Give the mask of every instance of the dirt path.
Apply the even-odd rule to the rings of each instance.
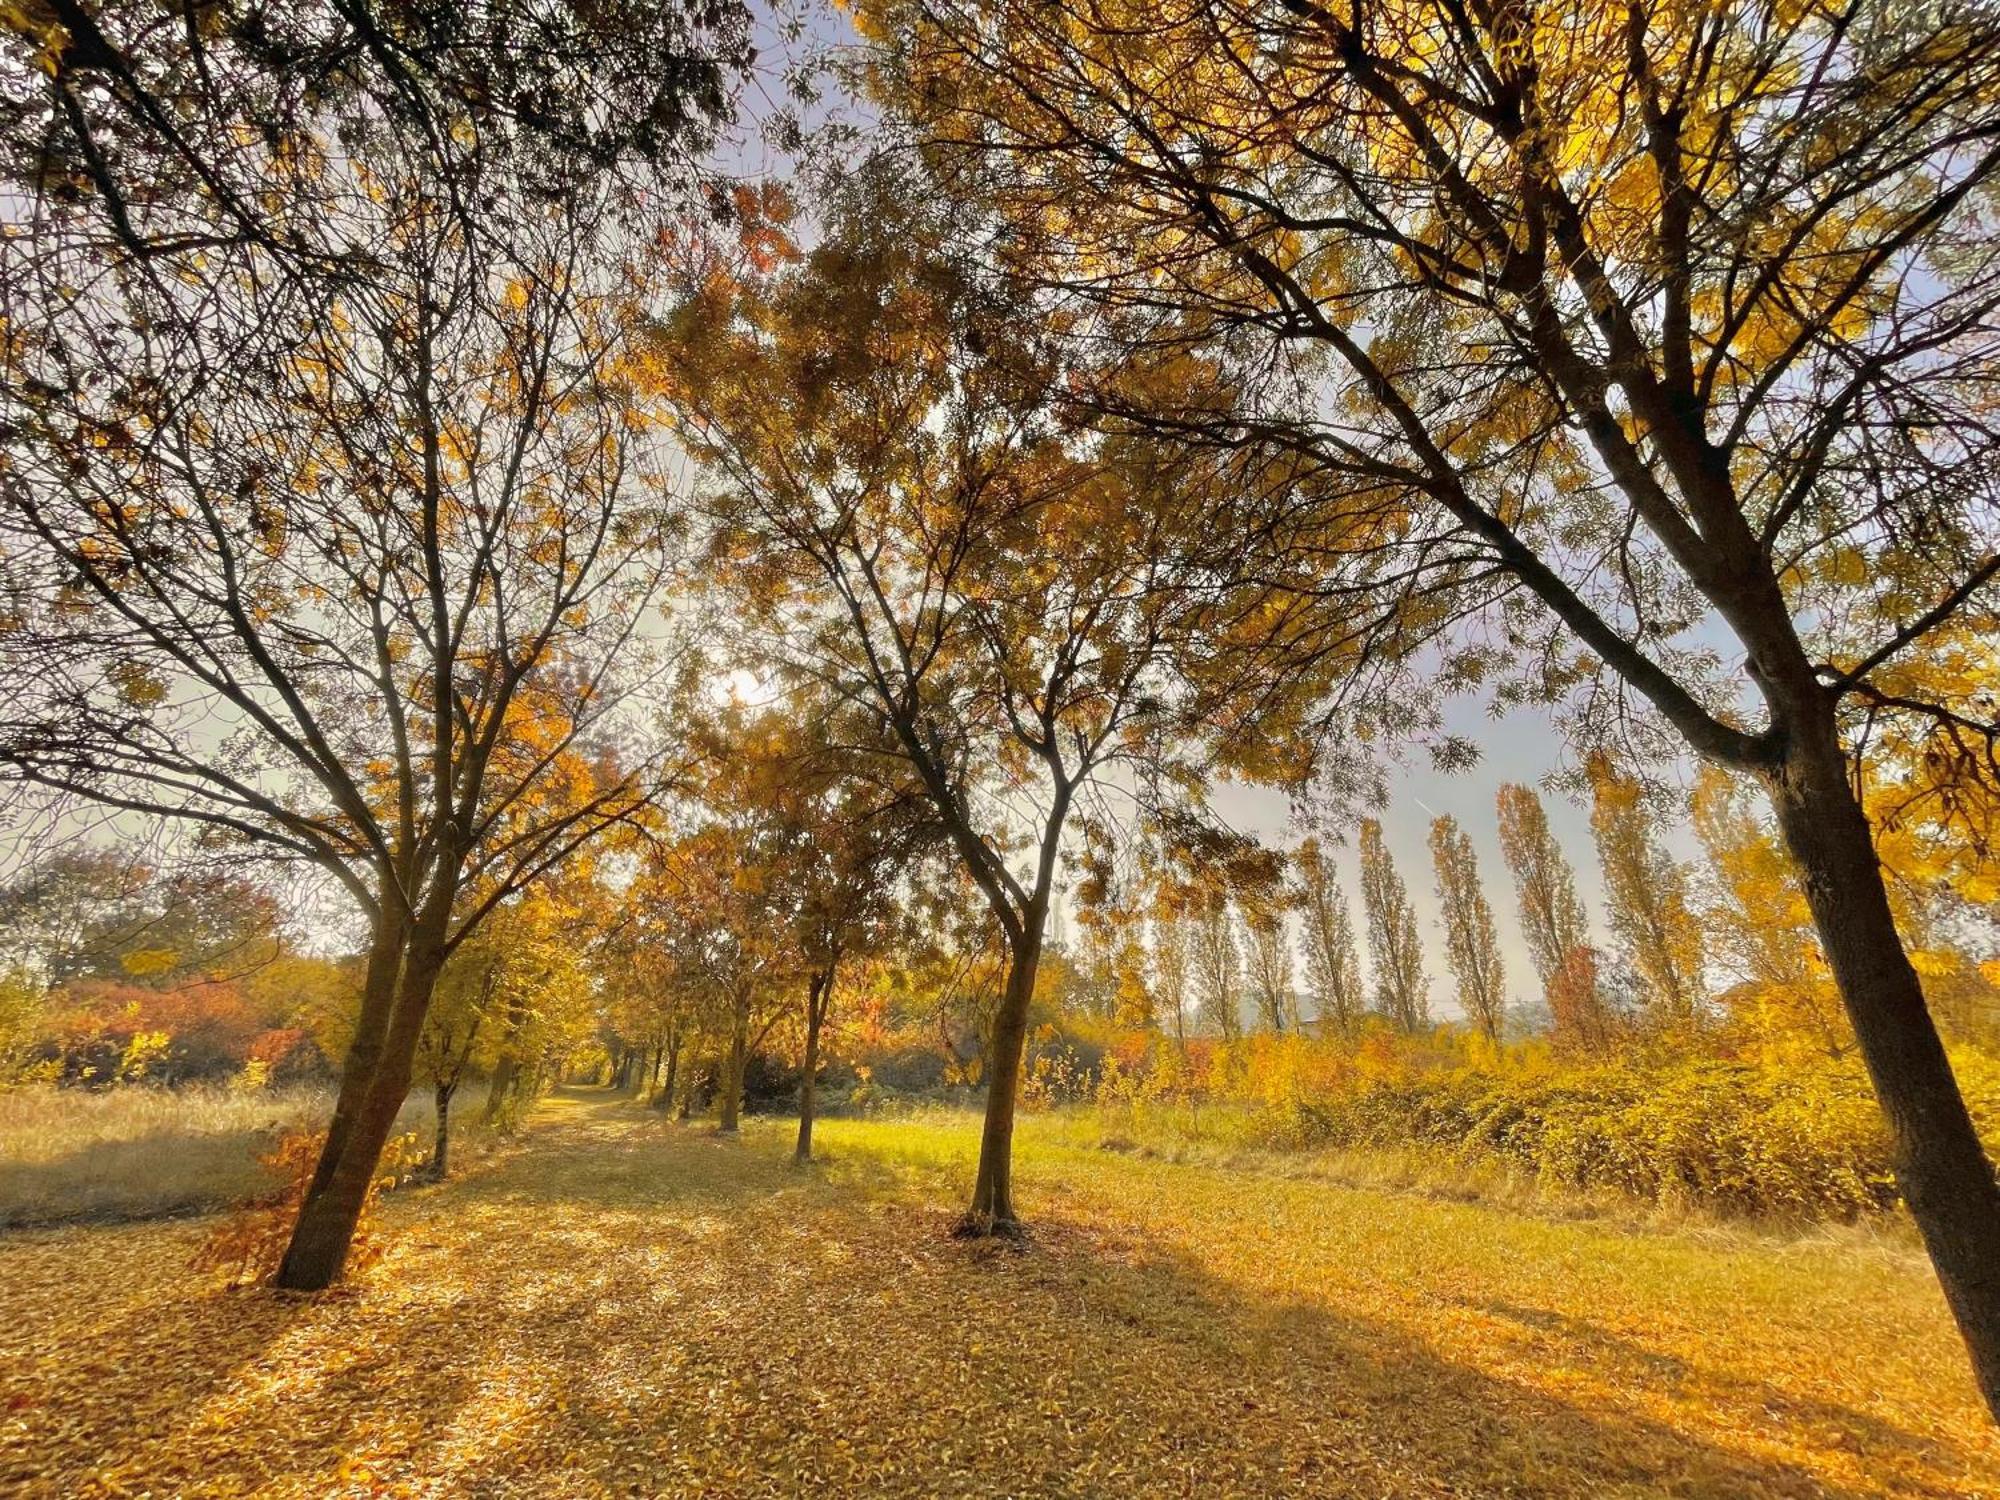
[[[1361,1263],[1393,1239],[1409,1256],[1432,1220],[1370,1224],[1374,1196],[1303,1183],[1243,1191],[1205,1168],[1051,1158],[1043,1163],[1036,1242],[1028,1254],[951,1242],[939,1179],[899,1154],[910,1128],[834,1127],[832,1169],[789,1170],[775,1127],[727,1143],[601,1098],[562,1095],[539,1110],[528,1145],[443,1188],[399,1194],[384,1213],[394,1248],[352,1288],[316,1300],[214,1288],[185,1269],[201,1226],[173,1224],[36,1232],[0,1238],[0,1492],[34,1495],[1441,1495],[1639,1495],[2000,1494],[1995,1444],[1970,1417],[1954,1370],[1935,1404],[1884,1395],[1873,1407],[1727,1383],[1680,1357],[1547,1311],[1541,1297],[1465,1311],[1481,1265],[1393,1266],[1394,1296],[1375,1297]]]

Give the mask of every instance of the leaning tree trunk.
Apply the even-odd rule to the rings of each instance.
[[[806,1044],[800,1084],[800,1108],[798,1132],[793,1161],[796,1166],[809,1163],[812,1157],[812,1138],[816,1098],[816,1076],[819,1064],[820,1036],[831,986],[831,973],[814,973],[809,981]]]
[[[333,1175],[380,1061],[400,982],[408,927],[386,902],[372,936],[355,1031],[343,1060],[340,1081],[328,1132],[322,1146],[309,1191],[322,1192]]]
[[[1029,1011],[1035,987],[1041,941],[1039,927],[1026,934],[1013,952],[1007,982],[994,1021],[987,1070],[988,1088],[979,1159],[972,1200],[956,1231],[960,1236],[1016,1235],[1020,1229],[1011,1198],[1011,1145]]]
[[[385,1148],[411,1084],[416,1050],[443,958],[442,945],[433,938],[414,947],[406,958],[393,1016],[385,1035],[381,1058],[354,1117],[344,1149],[324,1187],[307,1193],[275,1281],[283,1289],[318,1291],[332,1284],[341,1274]]]
[[[1897,1185],[1921,1234],[1990,1410],[2000,1417],[2000,1184],[1981,1144],[1895,924],[1865,813],[1854,796],[1830,707],[1794,732],[1784,763],[1770,778],[1770,790],[1784,842],[1800,867],[1815,926],[1890,1130]]]
[[[456,1084],[446,1085],[441,1083],[434,1086],[435,1130],[433,1153],[427,1171],[432,1180],[443,1181],[448,1173],[449,1146],[449,1113],[451,1101],[456,1091]]]

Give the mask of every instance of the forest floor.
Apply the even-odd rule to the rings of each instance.
[[[567,1496],[2000,1495],[2000,1438],[1982,1417],[1941,1302],[1921,1260],[1899,1237],[1650,1228],[1067,1147],[1028,1121],[1017,1163],[1027,1248],[948,1237],[976,1141],[976,1121],[824,1122],[825,1163],[789,1168],[790,1123],[755,1122],[735,1141],[583,1091],[541,1105],[522,1141],[444,1186],[395,1193],[380,1216],[388,1253],[345,1288],[317,1299],[224,1287],[187,1266],[206,1229],[199,1220],[31,1230],[0,1236],[0,1493],[30,1495]]]

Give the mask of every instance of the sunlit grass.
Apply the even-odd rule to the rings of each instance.
[[[821,1122],[822,1163],[790,1167],[791,1121],[753,1119],[733,1141],[600,1094],[563,1094],[539,1108],[521,1150],[493,1156],[448,1186],[398,1194],[381,1211],[388,1253],[347,1291],[317,1299],[224,1290],[185,1269],[200,1224],[28,1231],[1,1238],[0,1489],[32,1494],[925,1496],[1322,1495],[1770,1496],[1971,1495],[2000,1493],[2000,1455],[1926,1267],[1895,1238],[1633,1225],[1098,1148],[1073,1118],[1024,1119],[1017,1172],[1026,1248],[950,1239],[979,1138],[972,1114]],[[79,1321],[76,1286],[90,1287],[88,1330]]]
[[[319,1088],[233,1090],[225,1086],[164,1089],[134,1086],[92,1091],[72,1088],[30,1087],[0,1092],[0,1226],[98,1219],[139,1218],[219,1209],[267,1189],[271,1182],[257,1161],[287,1130],[323,1128],[331,1109],[331,1091]],[[397,1129],[417,1134],[422,1148],[429,1146],[435,1120],[428,1097],[420,1092],[406,1104]],[[480,1097],[468,1090],[453,1109],[455,1136],[473,1150],[479,1141]]]

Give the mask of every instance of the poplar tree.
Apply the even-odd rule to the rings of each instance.
[[[1367,819],[1361,823],[1359,841],[1360,873],[1378,1010],[1406,1032],[1416,1032],[1429,1022],[1429,986],[1415,914],[1405,885],[1385,845],[1379,820]]]
[[[1605,884],[1606,907],[1611,927],[1638,978],[1648,1020],[1665,1028],[1685,1027],[1699,1020],[1706,1004],[1701,933],[1688,899],[1686,870],[1665,851],[1638,782],[1620,774],[1605,756],[1591,761],[1592,825]]]
[[[1226,894],[1219,891],[1205,892],[1194,922],[1191,966],[1200,1014],[1205,1025],[1224,1040],[1235,1041],[1242,1033],[1241,998],[1241,958],[1231,906]]]
[[[1297,905],[1300,912],[1307,984],[1315,1000],[1316,1016],[1323,1028],[1345,1037],[1354,1033],[1367,1006],[1348,901],[1336,878],[1333,865],[1316,839],[1302,842],[1295,859],[1300,876]]]
[[[1470,838],[1453,818],[1441,815],[1431,824],[1430,841],[1435,866],[1438,894],[1445,930],[1447,960],[1456,981],[1458,1002],[1465,1016],[1491,1040],[1499,1039],[1505,1008],[1505,978],[1492,911],[1482,889],[1475,853]]]

